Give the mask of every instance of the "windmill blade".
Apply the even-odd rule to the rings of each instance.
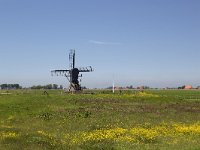
[[[81,67],[78,69],[80,73],[81,72],[91,72],[95,70],[90,66],[87,67]]]
[[[69,72],[69,70],[52,70],[51,73],[52,77],[54,75],[60,76],[58,75],[62,76],[66,76]]]
[[[69,68],[71,69],[75,68],[75,50],[73,49],[71,49],[69,55]]]

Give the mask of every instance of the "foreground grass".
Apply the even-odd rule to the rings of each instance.
[[[200,149],[200,91],[196,90],[186,91],[171,90],[163,91],[159,90],[155,91],[146,91],[142,93],[137,91],[128,91],[116,94],[112,94],[107,91],[93,91],[93,94],[81,94],[75,95],[67,94],[62,91],[48,91],[49,95],[45,95],[41,90],[22,90],[20,91],[0,91],[0,100],[0,149],[78,149]]]

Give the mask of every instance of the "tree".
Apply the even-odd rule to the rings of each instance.
[[[0,84],[1,89],[21,89],[22,87],[18,84],[2,84],[1,86]]]
[[[83,89],[87,89],[86,86],[82,86],[84,87],[80,87]]]
[[[53,84],[53,89],[58,89],[58,85],[57,84]]]
[[[64,86],[60,85],[59,89],[63,89],[63,87]]]
[[[7,89],[8,88],[7,84],[2,84],[1,87],[1,89]]]

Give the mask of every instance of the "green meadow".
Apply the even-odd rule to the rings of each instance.
[[[21,150],[25,149],[29,150],[70,149],[87,150],[94,149],[108,150],[141,149],[181,149],[200,149],[200,90],[148,90],[143,92],[132,90],[119,92],[118,90],[114,95],[111,91],[105,90],[101,90],[87,91],[83,94],[71,94],[58,90],[50,90],[46,93],[42,90],[0,90],[0,149],[5,150]]]

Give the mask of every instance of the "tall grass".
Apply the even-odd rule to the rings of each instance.
[[[43,90],[15,90],[5,91],[1,90],[0,93],[0,149],[78,149],[200,149],[200,123],[200,91],[196,90],[150,90],[142,92],[136,91],[124,91],[113,94],[110,90],[102,91],[86,91],[87,94],[68,94],[63,91],[57,90],[49,90],[45,95]],[[8,94],[1,94],[2,93],[10,93]]]

